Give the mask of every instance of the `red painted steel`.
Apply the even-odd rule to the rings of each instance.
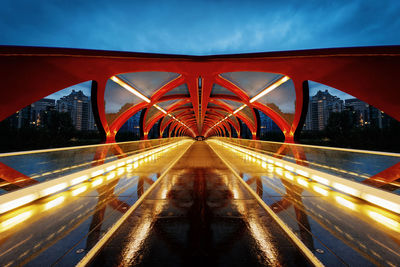
[[[220,109],[230,113],[234,111],[220,100],[240,101],[251,109],[252,118],[245,117],[239,112],[233,115],[247,125],[255,138],[258,126],[253,108],[260,110],[269,116],[282,130],[287,142],[293,142],[295,134],[302,119],[305,100],[303,85],[305,81],[310,80],[336,88],[376,107],[400,121],[400,92],[394,82],[400,66],[400,46],[326,49],[231,55],[207,56],[185,56],[56,48],[22,47],[2,46],[0,50],[0,73],[3,88],[0,92],[0,120],[4,119],[25,106],[62,89],[89,80],[97,81],[97,94],[98,118],[106,134],[107,142],[114,142],[116,133],[128,118],[143,108],[147,108],[145,119],[149,109],[153,104],[174,99],[183,99],[167,112],[181,109],[194,111],[193,116],[181,116],[182,122],[189,126],[196,135],[226,134],[220,128],[223,124],[231,135],[229,124],[238,132],[238,125],[228,119],[214,130],[207,130],[220,120],[220,116],[212,116],[206,112]],[[257,101],[250,103],[248,94],[235,84],[221,77],[222,72],[251,71],[277,73],[288,76],[293,80],[296,96],[296,108],[293,122],[289,123],[274,111]],[[109,124],[105,117],[104,94],[107,80],[117,74],[143,71],[151,71],[174,72],[180,75],[157,90],[150,98],[150,103],[142,102],[130,108]],[[187,84],[190,95],[164,95],[183,83]],[[211,95],[213,84],[221,85],[235,94],[234,96],[226,95]],[[143,125],[144,138],[155,122],[166,116],[160,111],[153,119]],[[179,129],[176,134],[192,134],[189,130]],[[170,133],[178,123],[171,122]],[[193,108],[183,107],[188,102],[192,103]],[[216,107],[208,107],[209,103],[215,103]],[[199,77],[203,83],[199,89]]]

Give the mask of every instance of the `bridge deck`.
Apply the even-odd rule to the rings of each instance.
[[[99,175],[94,175],[90,179],[0,215],[0,266],[73,266],[92,252],[92,248],[105,236],[111,235],[111,239],[90,264],[94,266],[115,265],[159,265],[163,266],[196,265],[227,265],[231,266],[296,265],[307,264],[302,255],[256,200],[259,199],[272,210],[318,259],[327,266],[400,266],[400,216],[363,200],[325,186],[270,162],[230,148],[212,140],[195,142],[189,139],[183,143],[164,147],[156,153],[144,155],[125,165],[119,167],[116,161],[110,161],[116,168]],[[114,235],[110,234],[116,223],[125,217],[129,218]],[[40,160],[47,161],[48,155]],[[248,185],[252,191],[247,190]]]
[[[196,142],[190,148],[151,193],[134,213],[129,218],[101,251],[91,266],[232,266],[300,266],[308,264],[300,252],[289,240],[285,234],[273,220],[260,206],[255,199],[224,164],[205,142]]]

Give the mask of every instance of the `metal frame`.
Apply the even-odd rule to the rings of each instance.
[[[307,80],[312,80],[341,90],[380,109],[400,121],[400,106],[397,101],[400,97],[400,90],[393,85],[393,79],[400,68],[400,46],[378,47],[344,48],[233,55],[211,56],[184,56],[103,51],[55,48],[22,47],[0,46],[0,74],[4,90],[0,90],[1,121],[20,109],[50,94],[76,84],[90,80],[94,81],[92,88],[93,103],[97,124],[106,142],[115,142],[115,135],[123,124],[135,113],[144,109],[142,133],[143,139],[147,139],[147,134],[156,121],[167,116],[160,110],[153,119],[145,124],[149,107],[158,103],[175,99],[181,99],[167,113],[180,109],[191,112],[193,116],[180,116],[181,123],[186,129],[179,127],[175,130],[175,135],[226,135],[221,127],[230,129],[229,124],[237,129],[232,120],[226,120],[215,128],[211,129],[221,119],[217,116],[211,116],[207,111],[225,110],[245,123],[252,133],[254,140],[259,128],[254,108],[265,113],[278,125],[284,134],[286,142],[293,142],[304,121],[308,98]],[[293,80],[296,94],[296,106],[294,120],[291,124],[271,109],[257,101],[250,103],[250,99],[246,92],[220,75],[224,72],[252,71],[284,74]],[[130,108],[109,124],[105,117],[104,93],[108,79],[118,74],[142,71],[151,71],[174,72],[180,75],[157,90],[150,98],[150,103],[142,102]],[[252,111],[252,118],[246,118],[239,112],[233,115],[233,110],[221,100],[237,101],[248,106]],[[164,95],[185,82],[191,95]],[[234,96],[221,94],[211,96],[213,84],[217,84],[233,92]],[[182,105],[191,102],[194,108],[186,108]],[[215,103],[215,107],[208,107],[208,103]],[[177,127],[169,127],[170,134]],[[201,88],[198,87],[201,78]],[[30,90],[26,90],[28,83]]]

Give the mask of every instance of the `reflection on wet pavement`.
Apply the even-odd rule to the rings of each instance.
[[[204,142],[196,142],[167,174],[145,200],[139,208],[134,212],[117,232],[92,263],[92,266],[273,266],[307,266],[308,263],[296,247],[291,243],[283,232],[266,212],[260,206],[253,196],[242,186],[238,180]]]
[[[189,141],[179,146],[171,148],[111,170],[65,190],[6,213],[0,216],[0,266],[72,266],[78,263],[86,254],[141,196],[148,194],[143,201],[92,262],[91,266],[160,266],[295,266],[310,265],[294,245],[221,159],[227,162],[230,166],[326,266],[400,266],[400,216],[394,213],[324,185],[323,178],[313,181],[300,173],[291,171],[288,166],[270,163],[253,156],[235,151],[214,143]],[[168,167],[185,152],[184,156],[167,172]],[[162,173],[167,174],[155,184]],[[147,191],[154,183],[154,190]]]
[[[76,264],[85,254],[103,235],[136,201],[167,168],[191,142],[174,147],[168,149],[115,169],[61,192],[37,201],[23,207],[4,214],[0,216],[0,266],[17,266],[21,265],[32,266],[49,266],[53,264],[64,266],[71,266]]]
[[[268,163],[247,154],[233,151],[220,145],[210,142],[211,145],[218,153],[252,188],[301,239],[325,265],[373,266],[377,265],[388,266],[398,266],[400,261],[400,216],[395,213],[388,211],[346,194],[335,191],[328,187],[304,177],[275,164]]]

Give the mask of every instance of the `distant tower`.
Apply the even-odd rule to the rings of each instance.
[[[309,102],[309,106],[305,124],[305,129],[308,130],[319,131],[324,130],[328,122],[329,117],[332,112],[342,112],[344,108],[343,100],[337,97],[332,95],[327,90],[323,91],[318,91],[316,95],[312,96]]]
[[[355,115],[357,126],[364,126],[370,123],[370,108],[368,104],[356,98],[351,98],[353,99],[346,99],[345,101],[345,105],[346,109],[347,109],[355,114]]]
[[[94,121],[90,98],[84,95],[82,91],[77,91],[73,90],[69,95],[63,97],[57,101],[56,107],[57,111],[61,112],[65,112],[70,114],[73,124],[77,130],[84,130],[82,131],[90,130],[94,130],[96,129]]]
[[[55,99],[50,99],[44,98],[32,104],[31,105],[31,123],[34,125],[39,126],[43,126],[44,122],[44,121],[49,114],[48,113],[53,110],[55,109]]]

